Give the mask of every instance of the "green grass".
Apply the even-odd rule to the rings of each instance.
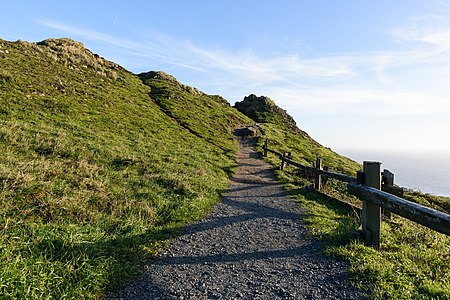
[[[261,129],[264,134],[263,138],[259,138],[258,145],[262,150],[262,146],[266,138],[268,139],[268,144],[269,148],[280,152],[291,152],[293,156],[293,160],[311,167],[318,157],[322,158],[323,164],[329,167],[331,171],[338,172],[351,175],[355,175],[357,171],[361,169],[361,165],[353,161],[346,157],[339,155],[328,148],[322,146],[305,133],[300,131],[295,131],[281,124],[265,123],[260,124]],[[271,160],[276,164],[278,164],[277,159],[271,156]]]
[[[450,237],[441,234],[398,216],[394,215],[392,220],[382,220],[381,249],[377,251],[364,245],[357,237],[359,221],[356,213],[308,189],[312,182],[312,178],[306,178],[288,166],[285,171],[275,170],[278,179],[285,183],[293,198],[297,200],[304,211],[303,217],[312,236],[327,241],[326,253],[349,261],[352,283],[368,292],[373,299],[450,299]],[[264,135],[259,140],[258,144],[260,148],[267,137],[269,141],[269,148],[282,152],[289,151],[293,153],[294,160],[310,166],[318,156],[334,171],[354,176],[360,165],[321,146],[302,132],[296,132],[281,124],[265,123],[261,125]],[[427,195],[407,190],[404,198],[449,213],[450,198]],[[360,201],[345,191],[345,186],[332,180],[327,183],[326,192],[338,198],[360,206]],[[280,164],[280,159],[270,153],[267,159],[276,169]]]
[[[214,114],[207,114],[201,122],[194,123],[187,118],[181,122],[166,114],[168,107],[161,108],[150,96],[152,89],[128,71],[91,53],[79,44],[69,40],[52,40],[40,45],[23,42],[13,43],[0,40],[0,164],[0,294],[2,299],[73,299],[96,298],[136,273],[141,262],[159,251],[169,237],[177,232],[181,226],[202,216],[220,199],[220,192],[227,187],[228,176],[234,169],[236,144],[231,133],[232,129],[247,119],[221,101],[218,109],[216,96],[179,94],[191,105],[211,104]],[[212,132],[197,129],[196,125],[210,127]],[[171,90],[172,83],[159,82]],[[219,134],[225,142],[219,144]]]
[[[175,78],[163,72],[148,72],[139,75],[143,82],[151,88],[151,96],[166,113],[175,119],[178,123],[187,128],[195,135],[222,149],[232,149],[231,157],[234,157],[234,152],[237,150],[235,141],[232,135],[234,129],[240,125],[249,125],[255,122],[230,106],[226,100],[217,95],[213,96],[207,95],[191,87],[186,86],[177,82]]]
[[[446,197],[432,195],[406,189],[405,188],[404,198],[410,201],[415,202],[422,205],[450,214],[450,198]]]
[[[355,275],[355,279],[360,280],[359,284],[371,287],[373,298],[381,299],[450,299],[450,260],[449,256],[450,242],[449,237],[431,230],[395,215],[391,221],[382,222],[382,236],[380,250],[378,251],[365,246],[359,240],[342,246],[328,248],[329,253],[338,255],[350,261],[351,265],[351,270]]]

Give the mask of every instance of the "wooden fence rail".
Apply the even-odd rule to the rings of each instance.
[[[384,170],[382,175],[380,162],[369,162],[365,161],[363,164],[363,171],[358,173],[357,177],[350,176],[325,170],[326,168],[322,166],[322,160],[318,158],[314,167],[306,166],[292,160],[290,153],[282,153],[269,148],[267,138],[263,146],[263,153],[266,157],[268,152],[273,153],[281,159],[281,171],[286,165],[291,165],[302,170],[314,175],[315,179],[314,189],[321,190],[321,185],[322,177],[330,178],[347,183],[348,191],[362,200],[362,213],[361,218],[363,233],[366,244],[378,249],[380,244],[381,207],[388,213],[392,212],[439,232],[450,236],[450,215],[418,204],[404,199],[391,193],[403,194],[393,185],[393,179],[394,175],[388,170]],[[382,181],[386,186],[382,187]]]

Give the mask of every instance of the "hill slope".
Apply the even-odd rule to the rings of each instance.
[[[152,72],[142,73],[139,76],[145,84],[149,86],[151,90],[150,95],[161,108],[165,112],[174,119],[182,126],[189,129],[191,133],[226,151],[233,150],[234,153],[237,150],[235,141],[233,137],[233,129],[239,125],[252,124],[252,120],[230,106],[228,102],[220,96],[216,95],[213,96],[207,95],[195,88],[184,85],[178,82],[174,77],[163,72]]]
[[[243,99],[243,101],[235,103],[235,107],[241,112],[259,122],[265,138],[269,139],[269,147],[280,152],[292,152],[294,159],[299,162],[307,165],[311,165],[315,162],[317,157],[321,157],[326,165],[333,170],[343,173],[354,175],[361,167],[359,164],[343,156],[339,155],[328,148],[322,146],[305,132],[299,129],[295,121],[287,112],[276,105],[274,101],[269,98],[264,96],[258,97],[252,94]],[[265,139],[260,139],[259,143],[261,147]]]
[[[157,246],[167,235],[161,233],[199,217],[214,203],[219,200],[219,192],[226,187],[229,173],[235,165],[234,152],[237,147],[232,135],[232,129],[248,119],[217,97],[174,90],[176,94],[197,105],[211,105],[219,117],[212,124],[207,118],[194,124],[172,117],[177,115],[176,110],[168,116],[152,98],[163,104],[163,98],[156,95],[154,89],[142,83],[140,78],[119,66],[92,53],[80,43],[67,39],[50,39],[39,43],[0,41],[0,238],[2,242],[0,253],[0,294],[14,298],[38,298],[44,297],[90,298],[102,293],[103,289],[121,280],[148,252],[157,251]],[[159,81],[160,86],[169,83]]]

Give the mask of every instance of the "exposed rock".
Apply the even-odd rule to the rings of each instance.
[[[63,49],[64,48],[68,48],[77,49],[77,51],[86,50],[83,43],[67,38],[61,38],[57,39],[53,38],[50,38],[37,43],[37,45],[43,45],[51,48],[55,50]]]
[[[296,123],[292,117],[284,110],[277,106],[273,100],[268,97],[264,96],[257,97],[256,95],[252,94],[245,97],[243,101],[235,103],[234,107],[244,114],[253,119],[254,121],[262,123],[270,123],[283,124],[296,131],[300,131],[297,127]]]
[[[252,125],[254,126],[249,126],[237,129],[234,133],[238,136],[248,136],[253,137],[258,135],[260,131],[258,125],[256,124]]]
[[[36,43],[31,43],[20,41],[22,44],[26,44],[27,47],[34,47],[34,49],[41,52],[45,49],[46,55],[55,61],[63,61],[71,70],[78,70],[81,68],[87,68],[89,67],[97,70],[99,75],[116,79],[118,74],[113,71],[122,69],[120,66],[103,58],[98,55],[93,53],[84,47],[83,43],[72,40],[68,38],[62,38],[56,39],[52,38]]]

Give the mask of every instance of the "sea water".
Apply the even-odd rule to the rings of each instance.
[[[378,151],[356,150],[342,149],[336,151],[340,154],[348,157],[362,164],[363,161],[377,161],[382,163],[382,169],[387,169],[393,173],[395,177],[395,184],[407,188],[434,195],[450,197],[450,153],[393,153]]]

